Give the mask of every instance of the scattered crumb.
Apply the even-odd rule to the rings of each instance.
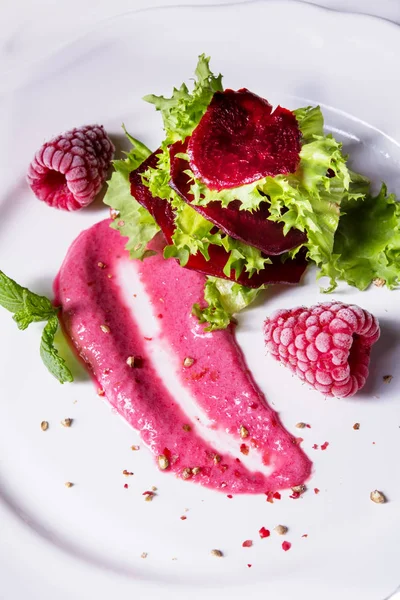
[[[360,428],[360,423],[356,422],[358,423],[354,423],[353,428],[355,430],[359,430]]]
[[[141,555],[141,558],[145,559],[146,557],[147,559],[148,554],[147,552],[143,552]]]
[[[274,529],[275,532],[279,535],[284,535],[287,533],[288,529],[288,527],[283,525],[277,525]]]
[[[187,518],[188,517],[184,515],[180,517],[180,520],[186,520]]]
[[[244,443],[240,445],[240,452],[245,455],[247,456],[249,453],[249,447],[245,444]]]
[[[316,444],[315,444],[311,447],[314,449],[318,449],[320,447]]]
[[[320,490],[318,488],[314,488],[314,492],[315,494],[319,494]]]
[[[306,490],[306,486],[303,484],[295,486],[294,486],[291,488],[294,493],[303,494]]]
[[[140,448],[140,446],[138,445],[132,445],[131,448],[132,451],[138,451]]]
[[[191,426],[188,424],[184,424],[182,427],[183,430],[187,432],[190,432],[191,430]]]
[[[67,428],[71,427],[73,421],[74,420],[70,418],[66,418],[62,420],[61,423],[62,426]]]
[[[291,547],[291,543],[287,541],[284,541],[282,544],[282,548],[285,552],[289,550]]]
[[[163,470],[167,469],[169,466],[169,461],[167,457],[163,454],[158,456],[158,464],[160,469]]]
[[[386,497],[381,491],[375,490],[371,492],[370,497],[371,501],[378,504],[387,502],[386,501]]]
[[[253,545],[253,541],[251,540],[246,540],[242,543],[242,547],[251,547]]]
[[[391,382],[393,378],[393,376],[391,375],[387,375],[383,376],[383,382],[386,384],[392,383]]]
[[[192,470],[189,468],[184,468],[182,472],[182,478],[186,480],[187,479],[189,479],[192,475]]]
[[[212,549],[210,552],[211,556],[218,557],[223,557],[223,554],[221,550],[217,549]]]
[[[101,324],[100,327],[101,331],[104,333],[110,333],[110,327],[105,324]]]
[[[304,534],[300,537],[304,538],[308,538],[308,534]]]
[[[49,427],[49,423],[46,421],[42,421],[40,426],[42,430],[42,431],[46,431]]]
[[[125,469],[122,472],[123,475],[126,476],[132,476],[135,474],[132,472],[130,472]]]
[[[142,495],[146,497],[144,498],[146,502],[151,502],[156,494],[152,491],[145,491]]]
[[[129,367],[133,368],[135,365],[135,357],[133,356],[128,356],[127,360],[126,358],[126,363]]]
[[[155,492],[156,490],[157,492],[157,487],[155,486],[153,486],[152,485],[151,490]]]
[[[65,483],[65,487],[69,488],[73,487],[74,484],[72,482],[68,481],[66,482]]]
[[[373,283],[375,286],[379,288],[382,287],[386,284],[386,280],[385,280],[382,278],[375,278],[373,281]]]
[[[194,363],[195,362],[193,358],[191,357],[185,357],[185,359],[183,361],[183,366],[189,368],[187,367],[191,367]]]
[[[249,433],[249,432],[245,426],[241,425],[240,430],[240,436],[241,438],[245,438],[248,437]]]

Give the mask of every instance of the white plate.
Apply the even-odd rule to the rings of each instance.
[[[270,291],[265,302],[241,316],[238,337],[256,379],[290,431],[300,419],[313,425],[304,432],[304,449],[315,462],[308,493],[295,502],[284,492],[282,500],[268,505],[264,496],[225,496],[158,472],[147,450],[130,451],[138,436],[104,405],[83,373],[78,383],[61,387],[43,368],[38,354],[39,326],[19,333],[7,312],[1,310],[0,449],[0,597],[9,600],[168,598],[237,598],[259,593],[275,600],[290,598],[382,600],[394,592],[400,581],[398,542],[400,537],[398,460],[400,449],[400,380],[395,369],[400,359],[399,293],[376,288],[364,294],[348,288],[336,291],[334,298],[363,305],[381,319],[382,337],[374,351],[370,378],[364,391],[349,401],[329,400],[308,389],[264,353],[261,327],[264,316],[279,307],[323,301],[311,272],[304,286]],[[343,139],[355,166],[378,182],[384,178],[392,190],[400,191],[397,57],[400,51],[400,32],[396,26],[371,18],[339,14],[302,4],[274,2],[218,7],[174,8],[131,13],[113,21],[21,76],[21,84],[5,92],[0,105],[0,182],[0,268],[35,291],[51,294],[51,283],[72,240],[83,229],[105,216],[100,204],[75,215],[58,212],[35,200],[24,181],[27,166],[37,146],[54,134],[80,124],[100,122],[121,141],[120,122],[151,147],[156,147],[162,136],[160,118],[140,97],[149,92],[164,93],[192,76],[198,53],[211,53],[213,70],[223,72],[226,87],[247,87],[275,102],[292,108],[310,103],[324,105],[327,126]],[[290,527],[291,551],[284,553],[277,535],[261,541],[257,533],[261,525],[271,529],[280,522]],[[377,506],[368,499],[371,489],[383,489],[390,502]],[[159,488],[158,497],[151,503],[143,502],[142,492],[153,484]],[[225,551],[223,560],[209,557],[211,547]],[[135,472],[124,490],[123,468]],[[70,430],[59,425],[65,416],[75,419]],[[313,450],[312,444],[331,443],[325,452]],[[43,434],[39,422],[48,419],[51,428]],[[391,385],[383,385],[382,375],[394,374]],[[253,548],[241,548],[244,539],[254,539]],[[67,479],[77,484],[69,490],[63,486]],[[359,432],[352,429],[355,421],[362,423]],[[187,507],[187,521],[179,520]]]

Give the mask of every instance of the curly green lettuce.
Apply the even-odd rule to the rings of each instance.
[[[364,291],[373,281],[392,289],[399,285],[400,277],[400,203],[396,201],[394,194],[387,195],[387,187],[383,184],[377,196],[369,194],[361,201],[350,198],[341,204],[342,213],[335,236],[333,252],[329,261],[322,266],[319,277],[326,276],[330,278],[330,286],[327,291],[331,291],[335,289],[339,280],[343,281]]]
[[[112,222],[111,227],[119,231],[121,235],[128,238],[126,249],[132,258],[142,259],[154,253],[147,249],[147,245],[160,229],[152,216],[130,194],[129,174],[147,159],[151,152],[146,146],[128,134],[123,126],[126,135],[132,145],[131,151],[125,153],[126,159],[113,161],[114,171],[108,184],[108,188],[103,201],[117,213],[118,217]]]

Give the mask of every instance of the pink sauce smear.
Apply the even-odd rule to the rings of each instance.
[[[174,259],[164,260],[161,239],[152,242],[157,254],[137,263],[141,280],[151,301],[155,316],[159,315],[160,335],[180,364],[178,377],[201,409],[214,424],[213,428],[231,436],[237,443],[237,456],[216,450],[201,435],[201,428],[185,414],[163,382],[148,354],[148,345],[153,342],[144,338],[138,323],[139,316],[134,317],[118,282],[117,272],[122,261],[127,261],[124,240],[117,231],[110,229],[110,220],[105,220],[82,233],[71,246],[54,284],[57,303],[62,306],[61,321],[79,356],[83,359],[108,402],[136,430],[156,457],[163,455],[170,461],[166,472],[171,471],[178,477],[194,481],[211,488],[233,493],[263,493],[302,484],[310,476],[312,464],[293,437],[283,428],[276,413],[267,404],[265,398],[254,382],[231,329],[206,334],[191,312],[192,305],[203,298],[204,276],[196,272],[182,269]],[[270,469],[269,474],[249,470],[241,461],[240,447],[244,444]],[[125,362],[129,356],[141,357],[133,368]],[[192,367],[183,367],[183,361],[187,357],[195,359]]]

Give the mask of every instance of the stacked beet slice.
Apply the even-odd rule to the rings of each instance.
[[[283,262],[281,255],[305,242],[307,237],[302,232],[293,229],[285,236],[283,232],[283,225],[269,220],[268,202],[262,202],[257,211],[240,210],[240,200],[234,200],[224,209],[220,201],[213,201],[204,206],[195,206],[190,189],[192,181],[187,173],[188,169],[211,190],[220,190],[232,188],[256,181],[268,175],[272,176],[295,172],[299,164],[300,142],[300,131],[295,116],[289,111],[278,106],[274,111],[267,101],[245,89],[237,91],[229,90],[215,93],[206,111],[192,135],[183,142],[177,142],[170,146],[171,179],[169,184],[181,198],[204,217],[229,236],[261,250],[263,255],[271,258],[272,264],[267,264],[264,269],[250,277],[243,271],[237,280],[233,271],[228,278],[223,271],[229,257],[224,248],[214,245],[209,246],[210,260],[206,260],[201,254],[191,255],[185,267],[213,276],[234,280],[243,285],[254,288],[270,283],[298,283],[307,265],[304,253],[299,251],[295,259],[288,259]],[[168,244],[171,244],[175,227],[174,210],[166,200],[153,196],[142,181],[142,174],[150,167],[157,168],[159,149],[130,174],[131,193],[140,204],[148,210],[160,227]],[[187,155],[189,160],[182,158],[182,154]]]

